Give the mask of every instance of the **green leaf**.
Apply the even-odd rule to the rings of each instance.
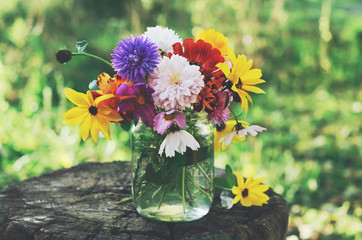
[[[126,131],[129,131],[132,124],[130,123],[132,122],[128,122],[126,123],[121,125],[122,129]]]
[[[224,107],[224,109],[228,106],[230,98],[229,93],[225,92],[226,93],[226,97]]]
[[[189,148],[188,147],[185,153],[181,154],[177,152],[175,152],[175,156],[170,158],[166,156],[166,161],[171,163],[171,165],[176,165],[179,167],[194,165],[197,163],[204,161],[212,157],[213,152],[211,151],[210,151],[209,147],[202,147],[195,151]]]
[[[78,53],[82,53],[85,49],[87,47],[88,43],[86,40],[82,40],[84,41],[80,41],[76,42],[76,47],[78,51]]]
[[[97,84],[97,80],[94,80],[90,82],[88,88],[89,86],[89,89],[93,91],[94,90],[99,90],[99,88]]]
[[[124,198],[118,202],[120,203],[118,204],[121,204],[125,202],[127,202],[133,200],[133,197],[126,197],[128,198]]]
[[[150,164],[147,164],[146,169],[146,180],[153,183],[157,184],[161,184],[162,182],[160,177],[156,172],[156,171],[152,165],[152,164],[148,163]]]
[[[159,166],[155,166],[151,163],[148,163],[146,167],[146,180],[152,183],[159,185],[164,185],[168,184],[174,179],[176,175],[178,170],[180,170],[180,168],[176,168],[166,164],[164,165]],[[156,167],[157,169],[154,168]]]
[[[226,165],[225,168],[226,179],[229,186],[231,189],[234,186],[236,186],[235,178],[231,167],[228,165]]]
[[[224,190],[229,189],[230,189],[229,185],[226,179],[227,178],[215,177],[214,176],[214,180],[215,192],[220,193]]]
[[[230,191],[224,191],[226,190],[222,191],[220,195],[221,203],[222,207],[228,210],[232,208],[233,204],[233,202],[232,204],[233,199],[231,195]]]

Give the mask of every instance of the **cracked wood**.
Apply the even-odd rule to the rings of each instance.
[[[280,240],[285,239],[288,220],[288,209],[285,200],[270,189],[266,192],[270,197],[269,204],[262,207],[254,207],[246,208],[237,203],[231,210],[225,210],[221,207],[219,196],[215,197],[213,205],[208,215],[197,221],[186,223],[166,223],[147,220],[138,215],[132,202],[118,204],[118,200],[131,196],[131,162],[114,162],[112,163],[85,163],[72,168],[59,170],[47,173],[39,177],[24,181],[3,191],[0,197],[0,239],[9,240],[23,240],[32,239],[36,240],[109,239],[114,240],[125,239],[225,239],[266,240]]]

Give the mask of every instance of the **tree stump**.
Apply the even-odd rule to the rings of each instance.
[[[275,240],[285,239],[288,220],[288,209],[285,200],[270,189],[266,192],[270,197],[269,204],[261,207],[243,207],[239,204],[234,205],[232,209],[226,210],[221,207],[219,196],[216,196],[210,212],[206,216],[199,220],[187,223],[169,223],[150,221],[140,216],[136,211],[132,201],[118,204],[119,200],[131,196],[131,162],[114,162],[112,163],[90,163],[82,164],[72,168],[59,170],[47,173],[39,177],[27,180],[5,190],[0,196],[0,239],[11,240],[33,239],[37,240],[108,239],[116,240],[121,239],[215,239]]]

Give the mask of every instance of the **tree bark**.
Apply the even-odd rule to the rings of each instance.
[[[269,204],[261,207],[243,207],[239,204],[234,205],[232,209],[226,210],[221,207],[219,196],[215,196],[214,202],[210,212],[206,216],[199,220],[187,223],[169,223],[150,221],[140,216],[136,211],[132,201],[118,204],[121,199],[131,196],[131,162],[114,162],[112,163],[88,163],[79,165],[72,168],[59,170],[47,173],[39,177],[27,180],[5,190],[0,196],[0,239],[9,240],[15,240],[32,239],[37,240],[110,239],[227,239],[262,240],[280,240],[285,239],[288,220],[288,209],[285,200],[270,189],[266,192],[270,197]]]

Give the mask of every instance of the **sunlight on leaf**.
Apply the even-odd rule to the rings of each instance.
[[[93,91],[94,90],[99,90],[99,88],[97,84],[97,80],[94,80],[90,82],[88,88],[89,86],[89,89]]]
[[[225,167],[225,171],[227,182],[230,188],[231,187],[232,187],[236,185],[235,180],[235,178],[231,167],[229,166],[231,165],[226,165]]]
[[[222,207],[226,209],[231,209],[233,205],[232,201],[233,199],[231,195],[231,192],[229,191],[222,191],[221,195],[220,193],[221,203]]]

